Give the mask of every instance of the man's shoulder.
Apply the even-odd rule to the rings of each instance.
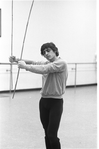
[[[60,58],[56,61],[55,62],[55,63],[59,63],[67,65],[66,61],[61,58]]]

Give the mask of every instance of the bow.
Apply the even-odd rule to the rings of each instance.
[[[21,52],[20,59],[22,59],[23,52],[24,48],[24,45],[26,37],[28,26],[31,14],[32,8],[33,8],[34,0],[32,0],[32,1],[29,13],[26,25],[25,32],[23,40]],[[18,81],[20,70],[20,68],[18,68],[17,76],[14,90],[12,98],[14,98],[15,93]]]

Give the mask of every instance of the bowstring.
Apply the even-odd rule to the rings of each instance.
[[[11,9],[12,9],[11,16],[12,23],[11,28],[11,56],[13,56],[13,0],[12,0],[12,4]],[[13,87],[13,75],[12,70],[13,68],[12,63],[11,61],[10,68],[10,95]]]

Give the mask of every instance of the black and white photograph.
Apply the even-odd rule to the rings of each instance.
[[[97,63],[98,44],[99,40],[98,36],[99,30],[98,15],[99,13],[98,0],[0,0],[0,149],[98,149],[98,87],[97,70],[98,68]]]

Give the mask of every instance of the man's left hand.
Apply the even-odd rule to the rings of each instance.
[[[26,69],[26,63],[23,61],[18,61],[18,68],[25,69]]]

